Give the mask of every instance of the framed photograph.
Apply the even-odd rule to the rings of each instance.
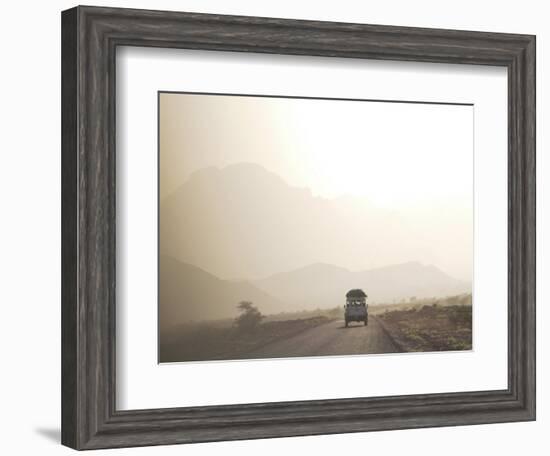
[[[62,13],[62,443],[76,450],[535,420],[535,36],[525,35],[78,6]]]

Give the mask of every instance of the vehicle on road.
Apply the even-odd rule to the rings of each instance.
[[[365,326],[368,324],[368,306],[366,302],[367,296],[363,290],[359,289],[352,289],[346,293],[346,302],[344,309],[345,326],[348,327],[350,322],[363,322]]]

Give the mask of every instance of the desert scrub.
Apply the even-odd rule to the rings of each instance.
[[[425,352],[430,351],[441,351],[470,350],[472,346],[472,309],[470,305],[453,305],[433,303],[413,309],[387,311],[378,315],[393,338],[400,341],[400,345],[407,351]]]

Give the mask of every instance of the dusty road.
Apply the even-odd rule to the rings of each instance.
[[[266,345],[246,354],[245,358],[259,358],[338,355],[385,353],[391,353],[399,351],[384,331],[376,318],[371,316],[367,327],[360,323],[351,323],[347,329],[343,320],[333,321],[305,331],[295,336]]]

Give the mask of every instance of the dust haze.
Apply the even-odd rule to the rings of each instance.
[[[341,307],[347,289],[364,288],[372,304],[396,304],[406,301],[468,295],[471,291],[473,248],[473,106],[162,93],[159,97],[159,311],[161,335],[184,323],[236,319],[240,302],[251,302],[265,315],[289,314]]]

